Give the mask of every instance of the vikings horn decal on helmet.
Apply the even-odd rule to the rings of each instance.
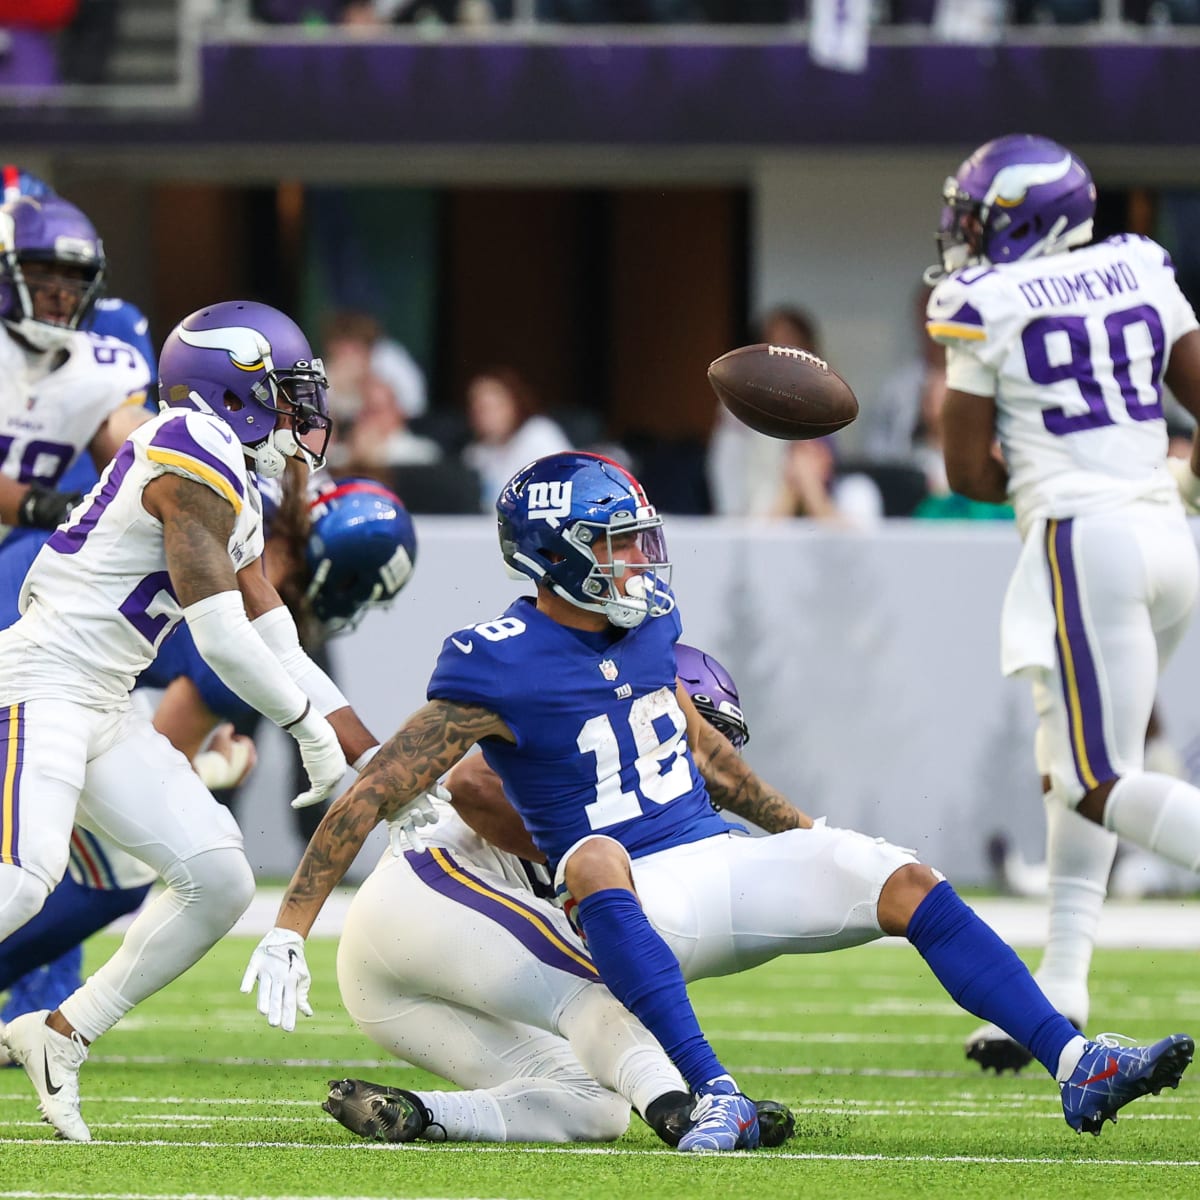
[[[248,301],[229,301],[196,311],[178,324],[165,341],[159,365],[160,406],[184,406],[214,414],[230,426],[259,473],[273,479],[282,473],[288,457],[302,457],[314,469],[322,465],[331,429],[324,366],[297,325],[283,313],[267,305]],[[278,429],[280,416],[288,418]]]
[[[725,736],[736,749],[740,750],[750,739],[749,729],[741,707],[737,687],[727,670],[713,657],[694,647],[681,643],[676,643],[677,674],[701,716]]]
[[[930,284],[960,268],[980,262],[996,265],[1060,252],[1091,241],[1097,191],[1086,165],[1070,151],[1050,139],[1027,134],[1013,134],[993,140],[978,148],[944,184],[942,216],[937,236],[940,264],[927,270],[925,280]]]
[[[310,505],[312,524],[306,547],[306,558],[311,580],[307,594],[313,613],[330,635],[354,628],[370,606],[384,606],[398,594],[412,574],[417,556],[417,540],[413,521],[399,497],[372,479],[348,477],[319,494]]]
[[[622,628],[634,627],[647,617],[663,616],[674,608],[674,598],[668,587],[670,574],[661,519],[635,478],[620,465],[602,456],[580,452],[564,452],[543,457],[524,467],[507,483],[496,504],[502,554],[509,569],[529,577],[581,609],[604,614],[611,623]]]
[[[101,240],[83,211],[52,193],[40,199],[22,195],[0,208],[0,316],[8,328],[36,350],[47,351],[63,345],[88,314],[102,290],[107,268]]]

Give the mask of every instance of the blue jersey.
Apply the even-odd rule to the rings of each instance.
[[[156,357],[148,328],[148,319],[130,302],[117,298],[103,298],[97,301],[86,325],[92,332],[114,337],[138,350],[149,366],[152,379],[157,375]],[[157,405],[149,404],[153,409],[157,412]]]
[[[532,598],[522,597],[498,619],[461,630],[446,641],[427,690],[428,698],[476,704],[500,716],[516,738],[515,744],[494,737],[480,746],[539,848],[553,864],[577,841],[596,832],[613,838],[636,857],[729,831],[730,827],[713,808],[687,745],[685,716],[676,699],[675,643],[682,629],[676,612],[646,621],[632,630],[594,633],[567,628],[538,611]]]

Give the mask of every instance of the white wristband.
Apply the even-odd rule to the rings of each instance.
[[[348,701],[329,675],[316,664],[301,646],[294,620],[286,607],[280,606],[261,615],[253,621],[252,625],[292,678],[311,700],[315,709],[324,716],[348,706]]]
[[[351,766],[356,773],[360,773],[369,763],[381,748],[381,744],[375,744],[367,749],[359,756],[354,761]]]

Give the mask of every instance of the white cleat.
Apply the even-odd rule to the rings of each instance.
[[[39,1098],[39,1108],[45,1120],[54,1127],[61,1139],[78,1142],[90,1142],[91,1133],[81,1116],[78,1073],[88,1054],[88,1048],[77,1033],[67,1037],[45,1025],[47,1010],[21,1015],[8,1023],[0,1038],[14,1061],[22,1066],[33,1084]]]

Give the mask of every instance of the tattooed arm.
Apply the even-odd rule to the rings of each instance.
[[[237,589],[237,579],[228,546],[237,517],[231,504],[206,485],[179,475],[167,473],[154,478],[143,490],[143,506],[162,523],[165,555],[172,584],[180,606],[184,608],[211,595]]]
[[[496,736],[512,741],[514,737],[498,716],[476,705],[434,699],[415,712],[373,758],[353,785],[330,807],[308,845],[285,894],[276,924],[306,936],[330,891],[341,881],[374,826],[397,815],[402,808],[430,788],[482,738]]]
[[[790,829],[812,827],[812,819],[759,778],[725,737],[702,718],[684,688],[677,685],[677,697],[687,717],[689,742],[698,768],[706,783],[710,798],[718,807],[745,818],[771,834]]]

